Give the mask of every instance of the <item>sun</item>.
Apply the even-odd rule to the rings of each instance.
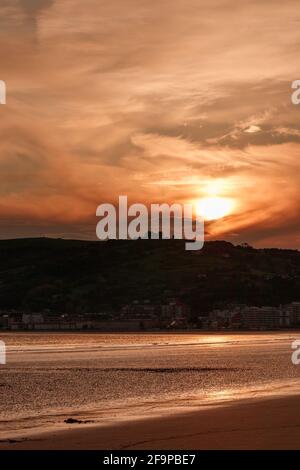
[[[196,205],[197,207],[197,213],[206,220],[209,221],[220,219],[230,214],[232,211],[234,205],[232,199],[224,197],[206,197],[197,201]]]

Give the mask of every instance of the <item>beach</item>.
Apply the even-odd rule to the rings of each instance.
[[[153,333],[134,334],[8,333],[1,335],[7,345],[7,365],[0,367],[0,449],[242,449],[300,448],[297,431],[300,426],[299,397],[299,367],[291,363],[291,342],[298,338],[297,331],[268,333]]]
[[[14,449],[25,450],[61,450],[65,449],[76,450],[99,450],[103,449],[116,450],[168,450],[172,449],[207,450],[217,449],[221,450],[238,449],[299,449],[300,445],[299,431],[300,427],[300,396],[284,398],[263,400],[237,404],[233,403],[195,412],[160,418],[141,420],[108,426],[102,426],[90,428],[79,427],[66,431],[47,433],[14,442],[0,442],[0,450],[10,450]]]

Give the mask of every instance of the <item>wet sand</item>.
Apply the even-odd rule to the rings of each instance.
[[[198,332],[190,334],[108,334],[6,333],[2,336],[8,347],[7,364],[0,368],[0,448],[17,449],[127,449],[141,448],[155,449],[300,448],[297,432],[300,425],[299,398],[299,366],[292,365],[291,356],[291,343],[300,336],[298,331],[267,333],[206,333]],[[71,418],[82,422],[71,424],[65,421]]]
[[[210,408],[174,416],[151,419],[145,419],[124,423],[117,423],[112,425],[92,427],[82,424],[73,424],[69,430],[46,433],[15,442],[0,441],[0,450],[9,449],[43,449],[47,450],[70,449],[78,449],[95,450],[99,449],[118,450],[144,449],[148,450],[181,449],[300,449],[300,396],[261,400],[255,400],[236,403],[229,403]]]

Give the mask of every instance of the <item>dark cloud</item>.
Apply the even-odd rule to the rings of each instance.
[[[28,15],[35,17],[43,10],[49,8],[54,4],[55,0],[19,0],[21,6]]]
[[[29,34],[33,34],[33,40],[37,42],[38,17],[43,11],[49,8],[55,4],[55,0],[18,0],[20,6],[25,14],[24,30]]]

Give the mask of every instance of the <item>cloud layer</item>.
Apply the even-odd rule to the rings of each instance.
[[[18,236],[46,235],[91,238],[95,236],[95,209],[100,202],[116,201],[119,194],[127,194],[132,202],[190,202],[211,194],[215,190],[219,195],[235,200],[234,212],[224,219],[208,224],[209,237],[251,242],[258,246],[300,247],[299,225],[300,141],[300,108],[291,103],[291,82],[299,78],[300,14],[297,0],[246,0],[242,2],[231,0],[161,0],[158,4],[144,0],[59,0],[2,0],[0,8],[0,42],[1,79],[7,81],[7,106],[0,106],[0,221],[2,238]]]

